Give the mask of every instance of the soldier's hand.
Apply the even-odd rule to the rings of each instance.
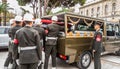
[[[96,52],[94,49],[93,52]]]
[[[44,48],[42,48],[42,51],[44,51]]]
[[[17,65],[19,65],[19,59],[16,60]]]
[[[38,63],[38,66],[40,66],[41,62],[40,60]]]

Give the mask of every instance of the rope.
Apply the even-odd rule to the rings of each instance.
[[[88,24],[86,25],[91,26],[93,22],[93,20],[89,23],[84,19],[85,24]]]
[[[69,21],[73,24],[75,25],[76,24],[80,21],[80,17],[77,21],[73,21],[70,17],[68,17]]]

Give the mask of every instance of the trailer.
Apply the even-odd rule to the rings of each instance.
[[[105,22],[104,20],[90,17],[88,17],[76,14],[70,13],[59,13],[61,14],[56,14],[57,17],[58,15],[58,24],[65,27],[65,29],[59,33],[58,43],[57,48],[57,56],[65,61],[70,64],[76,62],[79,69],[80,68],[84,69],[88,68],[92,60],[92,53],[91,49],[93,40],[94,32],[95,32],[94,27],[95,22],[99,21],[102,25],[101,29],[103,33],[103,47],[104,51],[109,51],[107,47],[108,46],[105,46],[108,40],[106,27],[107,27]],[[48,15],[50,16],[46,16],[42,17],[43,23],[43,24],[47,24],[47,21],[49,25],[51,21],[48,20],[51,20],[52,15]],[[117,40],[120,41],[120,39],[118,36]],[[119,33],[118,30],[117,32]]]

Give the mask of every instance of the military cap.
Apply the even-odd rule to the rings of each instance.
[[[98,21],[97,22],[96,20],[95,25],[99,25],[102,26],[104,24]]]

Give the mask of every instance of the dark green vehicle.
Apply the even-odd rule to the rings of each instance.
[[[64,60],[68,63],[72,63],[76,62],[78,67],[81,68],[85,69],[88,68],[92,60],[92,51],[91,53],[92,42],[95,30],[94,29],[94,25],[96,21],[98,21],[103,24],[102,25],[101,29],[103,33],[103,40],[104,46],[103,44],[104,48],[104,51],[110,51],[108,50],[107,50],[105,46],[108,40],[106,26],[107,28],[105,21],[100,19],[93,18],[79,15],[78,14],[68,13],[60,13],[62,14],[57,14],[58,18],[59,19],[58,24],[64,26],[65,28],[65,30],[61,31],[59,35],[57,50],[58,52],[58,57]],[[50,20],[52,16],[46,16],[42,18],[43,20],[48,19],[46,20]],[[118,41],[120,41],[120,38],[117,38]],[[120,34],[118,31],[117,32]],[[120,50],[120,47],[119,48]]]

